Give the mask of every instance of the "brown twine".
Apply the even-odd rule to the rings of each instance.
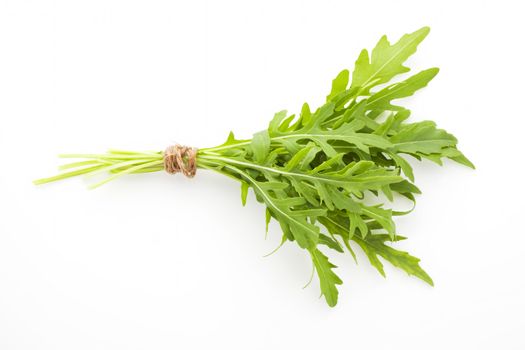
[[[172,145],[167,147],[165,151],[163,156],[164,162],[164,170],[170,174],[181,172],[186,176],[190,178],[195,176],[197,167],[196,160],[197,150],[196,148],[178,145]]]

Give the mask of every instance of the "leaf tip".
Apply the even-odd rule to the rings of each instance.
[[[427,71],[431,72],[432,77],[436,76],[440,71],[440,68],[438,67],[434,67],[427,70]]]
[[[425,282],[432,287],[434,287],[434,282],[432,278],[422,269],[421,268],[421,273],[416,276],[417,277],[423,281]]]
[[[246,204],[248,192],[249,186],[246,182],[242,182],[241,185],[241,201],[243,206],[247,205]]]
[[[422,27],[415,32],[415,33],[419,33],[425,36],[428,35],[431,30],[432,29],[428,26],[424,26]]]

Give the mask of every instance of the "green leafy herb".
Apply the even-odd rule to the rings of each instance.
[[[215,147],[198,149],[197,168],[211,170],[228,176],[240,182],[242,205],[246,203],[248,192],[253,191],[255,198],[266,206],[266,230],[271,219],[277,220],[282,230],[282,243],[295,242],[310,255],[320,283],[321,292],[329,306],[336,305],[338,298],[337,286],[343,283],[334,271],[336,267],[323,251],[345,253],[344,247],[356,260],[355,247],[359,247],[379,273],[385,275],[382,259],[433,286],[432,278],[418,265],[420,260],[390,245],[404,238],[397,234],[393,217],[408,214],[391,209],[398,197],[403,196],[415,203],[415,195],[421,192],[414,184],[414,172],[406,156],[420,160],[424,158],[440,164],[446,158],[473,168],[473,164],[458,150],[456,138],[430,121],[408,122],[410,111],[398,105],[396,100],[409,96],[427,85],[439,73],[437,68],[427,69],[396,83],[387,83],[396,76],[410,71],[403,64],[429,32],[429,28],[425,27],[405,36],[392,46],[384,35],[370,54],[364,49],[356,60],[351,83],[349,71],[344,69],[333,81],[331,90],[323,105],[313,111],[305,102],[298,117],[282,111],[275,114],[267,129],[256,133],[251,140],[237,140],[231,132],[224,144]],[[84,159],[61,167],[64,172],[56,176],[35,181],[40,184],[83,174],[110,173],[105,179],[92,185],[93,188],[126,174],[161,171],[164,167],[164,152],[139,152],[111,150],[104,154],[69,154],[61,157]]]

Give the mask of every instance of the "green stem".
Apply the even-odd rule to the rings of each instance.
[[[63,173],[55,176],[39,179],[32,182],[36,185],[39,185],[51,182],[57,181],[76,176],[89,173],[90,172],[95,171],[103,167],[105,167],[105,165],[97,165],[95,166],[81,169],[69,172]]]
[[[163,163],[163,160],[157,160],[150,162],[141,164],[127,169],[108,177],[101,181],[93,185],[89,186],[90,190],[98,187],[106,183],[126,174],[132,173],[135,171],[154,166],[159,165]]]

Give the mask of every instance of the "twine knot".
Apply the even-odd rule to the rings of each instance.
[[[187,177],[192,178],[196,173],[197,166],[196,162],[197,150],[196,148],[178,145],[172,145],[167,147],[165,151],[163,156],[164,162],[164,170],[170,174],[181,172]]]

